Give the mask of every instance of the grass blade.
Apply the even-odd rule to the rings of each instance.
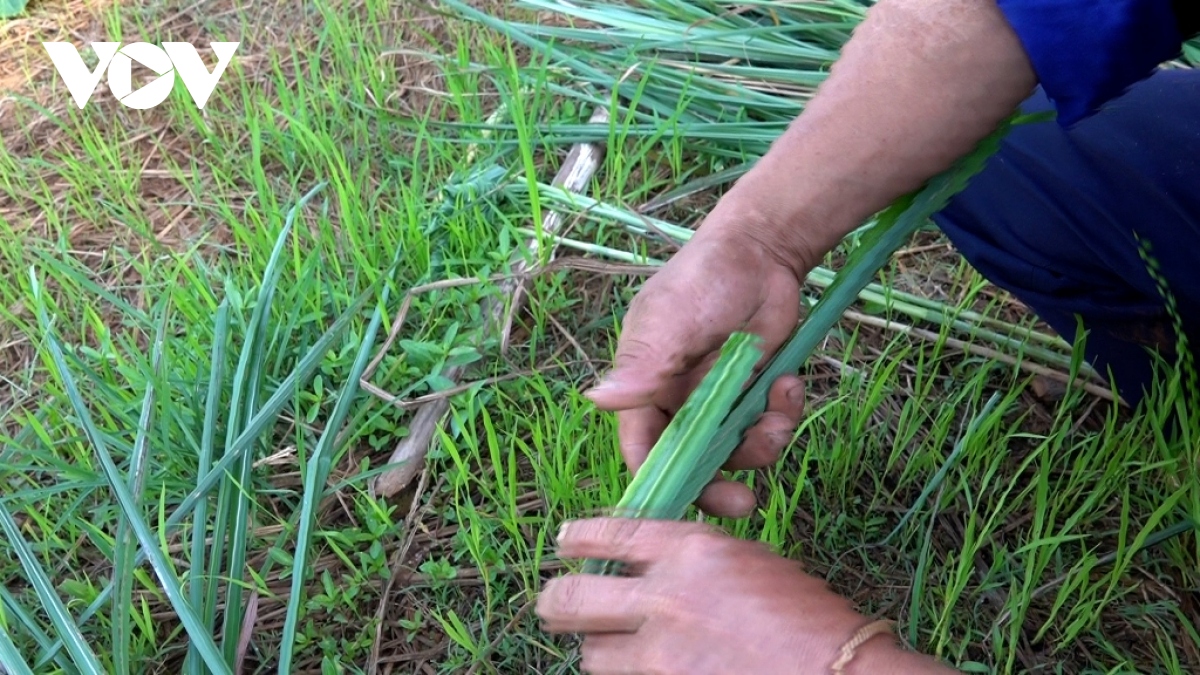
[[[216,316],[207,396],[197,475],[202,479],[208,472],[213,461],[215,437],[224,371],[226,346],[229,324],[230,307],[227,298],[218,308]],[[197,503],[193,518],[193,526],[190,568],[195,571],[189,577],[191,604],[200,611],[203,625],[210,628],[215,620],[216,602],[204,603],[206,586],[200,573],[205,567],[205,559],[208,500],[202,500]],[[190,645],[185,668],[188,675],[204,675],[199,654],[195,645]]]
[[[104,675],[106,670],[83,636],[78,627],[62,602],[49,578],[21,533],[16,522],[2,501],[0,501],[0,528],[19,559],[27,579],[34,588],[43,607],[80,672],[90,675]]]
[[[281,382],[275,391],[248,423],[225,453],[204,476],[198,477],[196,487],[189,492],[166,520],[164,536],[170,536],[194,511],[200,502],[205,501],[224,475],[241,456],[276,419],[284,407],[295,394],[296,387],[309,380],[324,361],[328,352],[342,336],[358,313],[376,292],[395,272],[402,260],[398,257],[373,280],[334,321]],[[111,597],[113,586],[111,582],[102,587],[100,592],[79,617],[78,623],[83,626]],[[39,656],[39,664],[47,663],[64,646],[60,640]],[[148,558],[146,552],[139,552],[134,564],[140,564]]]
[[[131,622],[133,577],[136,570],[133,560],[136,551],[127,520],[121,520],[118,524],[114,555],[114,583],[116,587],[113,598],[112,621],[112,644],[114,671],[120,673],[131,672],[129,642],[132,632]],[[141,503],[144,484],[148,442],[148,433],[155,403],[156,391],[153,378],[148,378],[133,448],[130,487],[135,502]],[[152,354],[152,370],[155,377],[160,377],[165,333],[169,314],[165,306],[155,337]]]
[[[43,630],[34,618],[3,585],[0,585],[0,599],[3,603],[3,608],[8,615],[9,631],[12,632],[11,624],[14,617],[33,638],[36,643],[44,650],[49,648],[53,644],[53,640]],[[73,675],[77,672],[65,654],[59,652],[55,657],[55,661],[66,674]]]
[[[102,435],[96,427],[68,367],[61,347],[51,327],[39,280],[31,269],[34,296],[37,301],[38,316],[56,370],[84,433],[99,458],[110,487],[156,575],[173,608],[183,624],[191,640],[197,643],[200,653],[212,673],[231,673],[211,637],[187,601],[177,577],[156,539],[143,518],[109,451]],[[64,608],[63,615],[69,618]]]
[[[358,396],[360,380],[372,355],[372,349],[383,318],[382,313],[377,307],[359,348],[359,352],[336,403],[332,415],[307,463],[302,504],[292,571],[292,581],[279,655],[279,674],[286,675],[292,672],[292,661],[301,609],[306,598],[305,585],[310,575],[309,556],[318,507],[331,470],[336,439],[350,411],[350,406]],[[388,289],[385,287],[383,305],[387,302]]]
[[[264,374],[263,355],[275,292],[282,270],[280,262],[298,213],[327,184],[322,182],[310,190],[290,209],[276,241],[265,269],[236,372],[234,396],[231,405],[231,418],[228,430],[228,445],[232,446],[243,420],[248,420],[257,412],[258,398]],[[229,559],[227,569],[231,580],[227,586],[222,631],[223,649],[227,663],[235,663],[244,616],[242,581],[245,575],[250,515],[253,500],[250,490],[254,454],[248,451],[241,456],[236,479],[222,483],[220,501],[224,506],[223,512],[228,523]],[[213,564],[218,564],[220,558],[214,553]],[[244,390],[245,400],[241,401]]]
[[[885,545],[904,529],[907,524],[924,505],[933,492],[940,487],[950,469],[956,464],[958,459],[965,450],[968,442],[977,432],[981,424],[992,415],[994,409],[999,402],[1001,397],[1000,392],[995,392],[979,413],[973,417],[966,430],[956,443],[951,453],[895,527],[878,545]]]
[[[24,659],[9,636],[9,630],[0,625],[0,671],[12,675],[33,675],[33,671]]]

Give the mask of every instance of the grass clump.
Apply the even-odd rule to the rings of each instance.
[[[586,40],[606,40],[604,3],[497,6],[452,24],[412,4],[369,1],[347,7],[255,2],[198,15],[182,4],[110,7],[79,30],[153,42],[193,35],[244,42],[202,115],[181,92],[153,111],[133,112],[99,94],[83,112],[29,59],[30,88],[0,114],[0,574],[0,663],[11,673],[140,672],[577,673],[575,641],[541,635],[530,609],[543,579],[563,569],[547,544],[562,521],[619,504],[628,478],[616,449],[615,425],[578,394],[606,367],[614,329],[641,276],[687,237],[723,184],[745,169],[799,109],[866,5],[853,2],[754,5],[739,15],[716,3],[647,2],[612,5],[623,25],[585,61]],[[1197,585],[1195,448],[1161,433],[1177,392],[1169,385],[1139,411],[1124,411],[1078,388],[1053,405],[1036,397],[1024,365],[1030,358],[1063,370],[1078,358],[972,271],[946,255],[871,248],[875,222],[846,242],[809,287],[812,326],[828,323],[797,369],[809,378],[810,403],[797,437],[774,468],[740,475],[761,498],[755,517],[723,525],[798,558],[868,610],[898,617],[908,643],[971,672],[1195,672],[1197,610],[1185,600]],[[445,394],[444,372],[469,360],[478,378],[450,397],[446,421],[415,484],[391,501],[368,489],[411,422],[410,401]],[[548,209],[568,214],[556,256],[528,280],[528,308],[513,317],[511,348],[480,332],[482,300],[504,303],[495,283]],[[545,184],[576,140],[602,141],[610,152],[584,197],[557,194]],[[396,406],[356,392],[357,380],[409,288],[446,280],[454,283],[413,297],[407,320],[370,381],[396,397]],[[833,272],[857,251],[884,250],[856,283],[835,288]],[[869,317],[927,327],[929,340],[836,313],[836,296]],[[561,16],[582,10],[601,28],[530,18],[539,6]],[[753,54],[753,62],[708,61],[699,47]],[[896,241],[939,242],[915,217]],[[609,125],[586,123],[597,104],[611,110]],[[656,40],[632,44],[644,17]],[[1012,363],[955,344],[1001,351]],[[644,64],[615,89],[631,60]],[[645,267],[613,266],[614,253]]]

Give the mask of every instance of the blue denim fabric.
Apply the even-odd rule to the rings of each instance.
[[[1068,340],[1075,339],[1077,315],[1088,331],[1087,355],[1104,372],[1112,371],[1118,389],[1130,402],[1139,401],[1152,373],[1146,348],[1172,348],[1176,338],[1159,291],[1138,251],[1137,236],[1149,241],[1185,322],[1184,329],[1195,353],[1200,341],[1200,71],[1163,70],[1133,86],[1126,94],[1069,129],[1049,121],[1016,127],[980,175],[934,219],[970,263],[993,283],[1013,293]],[[1023,107],[1028,112],[1053,109],[1046,91],[1039,91]]]
[[[1127,88],[1149,76],[1157,66],[1179,55],[1183,41],[1171,0],[997,0],[1000,9],[1023,44],[1046,95],[1056,106],[1060,125],[1069,126],[1094,113],[1098,108],[1121,95]]]

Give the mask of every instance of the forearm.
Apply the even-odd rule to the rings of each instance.
[[[998,126],[1032,91],[1037,79],[1019,41],[992,0],[881,0],[858,28],[826,80],[806,108],[750,173],[736,184],[717,207],[727,217],[709,218],[721,227],[741,228],[781,251],[802,273],[863,221],[949,167]]]

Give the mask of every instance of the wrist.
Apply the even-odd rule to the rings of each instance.
[[[918,188],[974,148],[1032,92],[1037,80],[1020,42],[995,3],[966,0],[882,0],[874,5],[805,109],[747,174],[734,186],[717,207],[724,214],[713,229],[740,229],[772,250],[801,277],[852,230],[902,196]]]
[[[697,236],[712,237],[749,244],[763,251],[775,262],[791,270],[799,283],[803,283],[809,272],[854,226],[839,234],[836,229],[808,217],[801,206],[785,198],[787,190],[763,180],[752,171],[744,177],[720,200],[698,231]]]
[[[891,632],[874,636],[856,649],[853,657],[841,671],[842,675],[953,675],[959,672],[929,656],[904,649],[896,637]]]

